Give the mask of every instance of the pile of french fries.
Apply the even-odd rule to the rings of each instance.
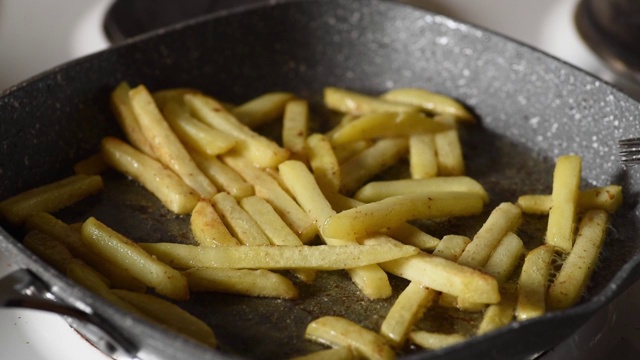
[[[580,190],[581,158],[575,155],[560,156],[555,165],[552,194],[527,194],[491,209],[481,228],[472,237],[453,233],[437,239],[410,223],[415,219],[437,220],[481,215],[491,200],[483,185],[466,175],[459,127],[473,126],[477,119],[455,99],[420,89],[395,89],[376,97],[334,87],[324,88],[324,105],[342,116],[340,122],[323,132],[310,133],[309,103],[287,92],[268,93],[235,107],[191,88],[178,88],[150,92],[143,84],[133,88],[123,82],[111,94],[112,109],[126,138],[104,137],[99,154],[75,165],[76,175],[17,195],[0,202],[0,213],[6,222],[26,228],[24,245],[69,277],[120,307],[173,328],[214,347],[218,344],[212,329],[174,304],[188,299],[191,292],[222,292],[248,296],[293,299],[301,296],[297,284],[313,282],[319,271],[345,270],[364,297],[373,300],[398,296],[378,329],[368,329],[343,317],[323,316],[307,324],[306,338],[332,348],[302,356],[298,359],[392,359],[410,344],[433,350],[464,341],[469,334],[428,332],[416,325],[430,307],[450,307],[484,314],[475,332],[480,335],[516,321],[522,321],[577,304],[599,256],[610,215],[623,203],[619,185]],[[189,217],[194,243],[137,243],[91,216],[80,224],[67,224],[54,216],[57,211],[103,190],[101,171],[112,168],[142,185],[172,213]],[[548,231],[537,247],[528,249],[517,234],[526,214],[548,217]],[[381,180],[378,175],[399,162],[409,163],[409,178]],[[281,120],[282,136],[280,144],[258,133],[258,127]],[[388,274],[408,280],[405,290],[393,295]],[[552,260],[563,264],[557,273],[551,269]]]

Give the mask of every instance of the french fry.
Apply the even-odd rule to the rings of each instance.
[[[263,94],[253,99],[230,110],[230,111],[237,119],[250,128],[254,128],[265,124],[281,117],[288,102],[294,98],[294,94],[283,92],[272,92]]]
[[[409,339],[415,344],[423,348],[428,349],[435,350],[450,346],[466,340],[467,338],[460,334],[446,334],[423,331],[414,331],[409,334]]]
[[[142,313],[152,319],[166,326],[195,339],[211,347],[217,347],[217,341],[214,333],[210,327],[202,321],[172,303],[152,295],[132,292],[124,290],[115,289],[111,291],[117,296],[137,309]]]
[[[414,247],[404,245],[388,244],[331,246],[327,245],[307,246],[244,246],[206,247],[169,243],[140,243],[139,246],[169,265],[179,268],[195,268],[199,267],[216,268],[231,268],[284,270],[299,269],[332,270],[346,269],[388,261],[413,255],[419,250]]]
[[[299,356],[289,359],[292,360],[354,360],[355,358],[353,351],[350,346],[341,346],[339,347],[322,350]]]
[[[254,190],[253,186],[247,182],[233,169],[221,161],[216,157],[209,156],[193,151],[191,154],[195,162],[209,179],[213,182],[215,186],[227,192],[237,199],[240,199],[249,196],[254,195]]]
[[[325,87],[323,97],[325,106],[333,110],[345,113],[357,115],[379,112],[404,112],[419,111],[419,107],[411,105],[400,104],[396,102],[392,102],[360,93],[344,89],[333,87]]]
[[[28,231],[23,240],[24,246],[57,270],[65,274],[68,264],[76,259],[64,245],[48,235],[36,230]]]
[[[549,278],[550,266],[552,258],[554,254],[554,246],[547,244],[538,247],[532,250],[526,255],[518,282],[518,295],[515,312],[517,320],[521,321],[544,315],[546,308],[546,303],[547,285]]]
[[[456,235],[447,235],[442,238],[433,252],[432,255],[437,256],[453,261],[457,261],[463,252],[466,247],[471,241],[468,237],[464,236]]]
[[[202,246],[231,246],[240,245],[240,243],[229,231],[211,203],[205,199],[201,199],[194,208],[191,214],[190,221],[190,228],[195,240]]]
[[[591,210],[585,214],[579,226],[578,232],[574,246],[564,262],[555,280],[549,289],[547,297],[547,304],[549,308],[554,310],[567,308],[577,303],[585,288],[591,274],[596,265],[600,251],[605,239],[606,230],[609,222],[609,217],[606,211],[602,210]]]
[[[437,292],[431,289],[422,287],[422,283],[412,281],[400,294],[387,314],[381,326],[380,333],[393,348],[401,348],[416,321],[421,317],[426,308],[430,306],[437,294]]]
[[[622,187],[618,185],[610,185],[603,187],[599,187],[586,190],[580,191],[578,195],[577,206],[579,212],[584,212],[595,209],[601,209],[606,211],[611,214],[615,212],[622,204],[623,198],[622,191]],[[552,199],[550,195],[535,195],[531,194],[520,196],[517,201],[517,205],[521,207],[524,213],[540,215],[547,215],[552,206]]]
[[[233,136],[239,140],[234,150],[245,156],[254,165],[262,168],[267,167],[274,167],[289,157],[289,151],[281,147],[274,142],[258,134],[236,119],[233,115],[226,111],[222,105],[214,99],[203,95],[195,94],[185,94],[184,99],[193,114],[202,121],[209,125]]]
[[[185,300],[189,298],[188,286],[185,278],[177,271],[168,266],[149,254],[132,241],[108,227],[91,216],[82,226],[82,238],[85,244],[93,251],[100,254],[105,260],[124,270],[150,287],[154,288],[157,293],[178,300]]]
[[[483,268],[485,272],[495,277],[500,283],[504,283],[513,272],[520,261],[525,250],[523,242],[516,234],[509,232],[502,238],[491,254]]]
[[[117,120],[127,139],[135,148],[149,156],[154,157],[154,152],[152,146],[143,133],[137,118],[133,111],[129,97],[130,86],[126,82],[122,82],[111,92],[111,108]]]
[[[137,118],[143,133],[149,142],[157,159],[176,173],[183,181],[197,192],[201,197],[210,198],[218,191],[215,187],[197,166],[173,131],[156,105],[151,95],[143,84],[129,91],[129,96],[132,109]]]
[[[486,263],[494,249],[508,232],[513,232],[520,224],[522,220],[522,216],[520,208],[510,202],[505,202],[498,205],[491,213],[458,260],[461,265],[477,268],[482,268]]]
[[[75,174],[93,175],[97,175],[101,173],[108,168],[108,166],[99,152],[74,164],[73,169]]]
[[[102,153],[105,160],[112,168],[133,178],[158,198],[167,209],[177,214],[186,214],[192,211],[198,201],[199,197],[194,190],[185,183],[181,178],[168,168],[156,160],[135,149],[119,139],[112,137],[105,137],[102,141]]]
[[[291,158],[303,161],[307,159],[306,152],[306,140],[309,130],[309,112],[307,100],[298,99],[288,100],[285,106],[283,118],[282,140],[283,146],[291,152]]]
[[[391,90],[381,95],[382,99],[389,101],[418,106],[430,113],[435,114],[451,115],[461,122],[466,122],[475,123],[476,119],[461,103],[450,97],[445,95],[432,92],[424,89],[414,88],[401,88]]]
[[[370,139],[390,137],[404,137],[416,134],[426,134],[435,133],[455,128],[455,124],[451,125],[443,121],[437,122],[420,112],[377,112],[364,115],[350,122],[334,132],[331,138],[331,143],[337,145]]]
[[[30,215],[40,212],[53,212],[59,210],[97,193],[103,190],[104,186],[102,178],[98,175],[72,175],[70,177],[28,190],[13,196],[0,202],[0,217],[15,225],[21,225]]]
[[[448,177],[434,177],[422,179],[405,179],[369,182],[358,190],[354,196],[355,199],[363,202],[368,202],[377,201],[388,197],[400,195],[423,193],[431,193],[440,191],[449,192],[460,192],[477,194],[482,197],[483,202],[488,203],[489,199],[488,193],[481,184],[472,178],[465,176],[450,176]]]
[[[454,192],[416,194],[395,196],[340,212],[327,218],[322,225],[321,232],[325,237],[334,238],[356,239],[363,236],[370,235],[383,229],[394,227],[409,220],[421,218],[444,218],[456,216],[467,216],[477,214],[482,211],[483,203],[482,199],[479,195]]]
[[[186,105],[180,105],[174,102],[169,102],[162,108],[162,112],[167,122],[180,140],[188,147],[207,155],[212,156],[224,153],[232,149],[236,144],[236,139],[231,136],[200,121],[191,116]]]
[[[193,268],[182,272],[188,282],[190,290],[194,292],[218,292],[258,297],[267,297],[287,299],[296,299],[298,296],[298,290],[290,280],[279,274],[263,269],[256,270],[238,269]]]
[[[335,347],[342,347],[347,346],[352,348],[359,357],[372,360],[395,359],[395,355],[382,336],[355,323],[345,318],[334,316],[325,316],[316,319],[309,323],[305,332],[305,338],[320,343]]]
[[[434,134],[434,140],[436,151],[436,159],[439,176],[459,176],[465,174],[465,167],[462,149],[456,124],[454,119],[447,116],[436,116],[433,121],[452,127],[451,128]]]
[[[501,301],[497,304],[490,305],[485,311],[481,322],[476,333],[479,335],[485,334],[508,324],[513,320],[516,301],[515,289],[508,288],[501,292],[502,296]]]
[[[222,192],[213,197],[212,202],[215,209],[236,239],[245,245],[269,245],[270,241],[257,223],[247,212],[242,209],[235,199],[228,193]]]
[[[436,155],[436,150],[434,136],[433,134],[414,134],[409,136],[409,160],[411,177],[414,179],[420,179],[434,177],[438,175],[438,167]]]
[[[337,161],[341,164],[345,162],[373,145],[375,141],[365,140],[355,142],[333,146],[333,150],[336,157]]]
[[[318,182],[331,189],[336,191],[340,188],[341,176],[341,172],[340,165],[333,151],[333,149],[328,139],[323,134],[316,133],[309,136],[306,141],[309,163]]]
[[[184,95],[187,94],[197,93],[201,93],[199,90],[191,88],[171,88],[167,89],[155,91],[152,94],[154,101],[159,109],[163,109],[167,104],[171,102],[175,102],[181,105],[185,104],[184,103]]]
[[[272,176],[263,170],[251,165],[247,160],[239,156],[231,154],[223,155],[221,160],[239,173],[245,180],[254,186],[255,194],[263,198],[268,201],[288,225],[300,238],[303,243],[309,242],[317,233],[317,228],[309,216],[289,195]]]
[[[549,211],[549,216],[547,230],[545,237],[545,242],[553,245],[567,254],[571,249],[573,245],[577,208],[577,203],[580,184],[581,170],[581,157],[574,155],[566,155],[559,157],[556,161],[553,178],[552,201],[553,205]]]
[[[389,138],[379,140],[370,147],[341,164],[341,172],[342,176],[341,191],[345,193],[351,193],[355,191],[360,187],[368,180],[390,166],[398,162],[400,158],[406,155],[408,147],[408,141],[403,138]]]

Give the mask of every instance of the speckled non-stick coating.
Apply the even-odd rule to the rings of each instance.
[[[490,208],[501,201],[512,201],[523,192],[549,192],[554,157],[573,152],[582,156],[584,186],[618,183],[625,187],[626,204],[614,220],[600,263],[582,304],[567,311],[551,313],[529,322],[516,324],[443,351],[414,353],[407,357],[429,359],[516,358],[546,350],[577,329],[584,321],[638,278],[638,232],[640,213],[637,204],[640,175],[637,169],[624,170],[617,162],[615,142],[619,138],[640,135],[640,105],[603,82],[546,55],[486,31],[441,16],[399,4],[364,0],[290,2],[204,18],[144,37],[63,66],[10,89],[0,97],[0,198],[69,175],[72,163],[97,151],[101,136],[120,133],[109,111],[108,94],[123,79],[134,85],[143,83],[152,89],[180,86],[196,87],[228,101],[242,101],[267,91],[288,90],[318,102],[323,86],[334,85],[374,94],[396,87],[424,87],[453,96],[468,105],[481,119],[479,126],[464,128],[462,133],[469,172],[491,190],[492,202]],[[227,356],[204,348],[191,341],[126,315],[71,283],[27,251],[3,230],[0,249],[15,254],[17,260],[57,287],[55,292],[68,301],[83,301],[117,325],[144,349],[141,357],[170,359],[219,359]],[[288,331],[300,333],[301,325],[282,315],[291,309],[292,316],[318,315],[301,304],[266,300],[264,308],[273,307],[272,317],[247,315],[249,300],[216,298],[229,308],[216,312],[208,297],[197,295],[184,307],[217,325],[237,319],[258,325],[275,329],[276,335],[259,346],[256,338],[232,340],[241,327],[219,332],[230,351],[265,358],[293,356],[280,334]],[[364,319],[371,326],[378,325],[387,302],[371,303],[346,294],[339,313]],[[142,242],[145,235],[163,231],[161,222],[156,227],[130,235]],[[480,222],[467,223],[460,231],[471,234]],[[123,217],[113,216],[111,225],[127,224]],[[104,211],[97,201],[91,211]],[[277,356],[266,352],[281,349]]]

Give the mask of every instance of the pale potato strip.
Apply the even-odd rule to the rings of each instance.
[[[352,158],[354,156],[365,150],[373,145],[375,141],[367,140],[364,140],[355,142],[341,145],[334,145],[333,150],[337,161],[341,164]]]
[[[373,145],[341,164],[341,172],[342,176],[341,191],[345,193],[351,193],[355,191],[371,178],[392,165],[398,162],[401,158],[407,154],[408,144],[408,140],[404,138],[388,138],[379,140]]]
[[[395,196],[340,212],[327,218],[322,225],[321,232],[325,237],[334,238],[356,239],[363,236],[369,235],[384,229],[393,227],[413,219],[444,218],[458,216],[467,216],[481,213],[483,206],[483,201],[479,195],[454,192],[428,193]]]
[[[395,359],[395,354],[380,334],[364,328],[357,324],[345,318],[334,316],[326,316],[316,319],[309,323],[305,332],[305,338],[320,343],[335,347],[347,346],[352,348],[359,357],[372,360],[388,360]]]
[[[190,226],[194,239],[202,246],[231,246],[240,245],[240,242],[231,234],[211,203],[205,199],[201,199],[194,208],[191,214],[190,221]]]
[[[193,94],[185,94],[184,99],[192,112],[197,118],[211,126],[236,137],[238,142],[234,150],[245,156],[254,165],[260,167],[274,167],[289,157],[289,151],[281,147],[271,140],[253,131],[248,127],[236,119],[233,115],[226,111],[222,105],[214,99],[203,95]]]
[[[201,196],[206,198],[210,198],[218,191],[215,187],[197,166],[189,154],[158,109],[151,95],[143,84],[129,91],[129,96],[132,108],[137,118],[143,133],[149,142],[157,159],[172,170],[181,177],[184,182],[192,188]]]
[[[522,220],[522,214],[520,208],[510,202],[505,202],[498,205],[491,213],[458,260],[461,265],[477,268],[482,268],[486,263],[494,249],[508,232],[513,232],[520,224]]]
[[[361,266],[345,269],[353,282],[367,298],[372,300],[377,299],[382,299],[390,297],[393,292],[387,274],[376,264],[369,264]]]
[[[472,123],[476,122],[475,118],[461,103],[454,99],[445,95],[418,88],[399,88],[388,91],[380,96],[384,100],[418,106],[430,113],[437,114],[453,115],[457,120]]]
[[[126,82],[122,82],[115,88],[111,94],[111,108],[116,118],[128,141],[136,148],[146,154],[153,157],[154,153],[152,146],[143,133],[137,118],[131,106],[129,95],[130,87]]]
[[[412,281],[400,294],[387,314],[381,326],[380,333],[393,348],[402,348],[406,339],[414,324],[419,320],[426,308],[430,306],[437,294],[437,292],[431,289],[423,287],[421,283]]]
[[[446,334],[423,331],[414,331],[409,334],[409,339],[415,344],[423,348],[427,349],[436,350],[459,343],[466,340],[467,338],[460,334]]]
[[[345,144],[362,140],[390,137],[405,137],[416,134],[424,134],[435,133],[455,128],[455,124],[452,125],[442,121],[437,122],[420,112],[377,112],[364,115],[350,122],[334,132],[331,138],[331,143],[335,145]]]
[[[75,174],[94,175],[98,175],[108,168],[108,166],[104,160],[101,153],[97,153],[75,163],[73,169]]]
[[[169,102],[162,108],[162,112],[167,122],[180,140],[189,148],[192,148],[199,152],[212,156],[224,153],[230,150],[235,146],[237,142],[235,138],[196,119],[191,116],[186,105],[180,105],[174,102]]]
[[[340,112],[358,115],[379,112],[399,112],[418,111],[419,107],[411,105],[401,104],[396,102],[392,102],[353,91],[334,87],[325,87],[323,95],[324,103],[329,109],[335,110]]]
[[[191,88],[170,88],[152,92],[152,96],[156,104],[159,109],[164,109],[165,105],[171,102],[175,102],[179,104],[184,104],[184,95],[192,93],[202,93],[199,90]]]
[[[340,165],[333,151],[333,149],[329,141],[325,135],[317,133],[315,133],[306,138],[307,153],[310,166],[317,180],[320,184],[336,191],[340,188],[341,178],[341,172]]]
[[[390,244],[333,246],[325,245],[310,246],[306,245],[300,246],[246,246],[206,247],[169,243],[141,243],[140,246],[166,263],[179,268],[194,268],[201,267],[224,268],[269,269],[299,269],[333,270],[346,269],[373,264],[414,255],[419,250],[414,247],[403,245]]]
[[[294,99],[287,102],[284,111],[283,119],[282,140],[283,146],[291,152],[291,158],[303,161],[307,159],[306,152],[306,141],[309,131],[309,111],[307,101],[302,99]]]
[[[191,154],[195,162],[209,179],[213,182],[215,186],[229,193],[237,199],[240,199],[249,196],[254,195],[254,186],[244,180],[240,174],[216,157],[209,156],[193,151]]]
[[[291,281],[282,275],[263,269],[254,270],[242,269],[193,268],[182,272],[188,282],[190,290],[194,292],[217,292],[250,296],[257,297],[267,297],[287,299],[296,299],[298,296],[298,290]]]
[[[414,179],[420,179],[433,177],[437,176],[438,171],[435,142],[433,134],[413,134],[409,136],[409,160],[411,177]]]
[[[546,303],[547,286],[549,278],[550,266],[554,253],[554,246],[547,244],[538,247],[532,250],[526,255],[518,282],[518,295],[515,313],[517,320],[522,321],[540,316],[545,313]]]
[[[489,305],[485,311],[481,322],[476,334],[481,335],[506,325],[513,321],[516,301],[515,290],[508,288],[501,292],[502,298],[498,304]]]
[[[103,179],[98,175],[73,175],[65,179],[57,181],[22,192],[0,202],[0,217],[15,225],[21,225],[30,215],[40,212],[53,212],[59,210],[100,192],[104,189]]]
[[[563,252],[567,253],[572,249],[574,238],[574,230],[577,213],[577,203],[581,177],[581,157],[574,155],[567,155],[559,157],[556,161],[553,178],[552,201],[553,205],[549,211],[547,230],[545,237],[545,242],[555,246]]]
[[[468,237],[459,235],[447,235],[442,238],[433,252],[432,255],[437,256],[453,261],[457,261],[463,252],[466,247],[471,241]]]
[[[152,319],[181,333],[191,337],[211,347],[217,347],[217,341],[213,330],[205,323],[201,320],[190,314],[178,306],[172,303],[152,295],[114,289],[112,292],[121,299],[135,307],[142,313]]]
[[[176,174],[160,162],[137,150],[119,139],[111,137],[105,137],[102,141],[102,153],[105,160],[112,168],[133,178],[158,198],[167,209],[177,214],[186,214],[190,213],[198,201],[199,197],[195,191],[189,186]]]
[[[258,224],[246,211],[242,209],[233,196],[222,191],[212,198],[212,204],[232,234],[244,245],[269,245],[270,241]]]
[[[465,174],[465,166],[462,148],[455,122],[453,118],[446,116],[438,116],[433,119],[439,123],[451,126],[451,128],[434,134],[434,140],[436,151],[436,158],[438,170],[438,174],[442,176],[456,176]]]
[[[245,180],[254,186],[255,194],[263,198],[268,201],[288,225],[300,238],[303,243],[308,242],[314,238],[317,233],[317,228],[313,221],[309,216],[281,186],[280,183],[265,171],[250,164],[251,163],[242,157],[235,155],[229,154],[221,157],[222,161],[239,173]]]
[[[60,242],[48,235],[37,230],[27,232],[23,240],[23,245],[47,263],[60,272],[65,273],[67,267],[75,258],[67,248]]]
[[[603,210],[591,210],[585,214],[579,226],[574,246],[564,262],[555,280],[549,289],[547,297],[547,304],[550,309],[565,309],[577,303],[587,284],[591,274],[597,263],[600,251],[604,242],[609,219],[608,213]]]
[[[525,250],[523,242],[516,234],[509,232],[502,238],[491,254],[483,268],[485,272],[493,276],[501,283],[505,282],[513,272],[523,256]]]
[[[93,251],[97,253],[107,261],[124,270],[150,287],[154,288],[157,293],[178,300],[185,300],[189,298],[188,286],[185,278],[177,271],[155,258],[129,239],[108,227],[91,216],[83,224],[81,233],[84,243]]]
[[[285,105],[294,98],[293,94],[285,92],[269,92],[261,95],[245,103],[239,105],[229,111],[240,121],[250,128],[254,128],[275,120],[281,117],[284,111]]]
[[[579,192],[577,201],[578,211],[583,212],[595,209],[601,209],[613,214],[622,204],[623,198],[622,191],[622,187],[618,185],[609,185],[604,187],[599,187],[581,191]],[[524,213],[543,215],[547,215],[552,206],[552,199],[551,195],[538,195],[530,194],[520,196],[517,201],[517,205],[521,207]]]
[[[473,178],[465,176],[449,176],[447,177],[434,177],[422,179],[405,179],[369,182],[358,190],[354,196],[355,199],[363,202],[370,202],[380,200],[392,196],[421,193],[431,193],[440,191],[473,193],[481,196],[485,204],[490,200],[487,192],[481,184]]]
[[[339,347],[333,348],[317,351],[304,355],[294,357],[289,360],[354,360],[355,358],[353,351],[350,346],[341,346]]]

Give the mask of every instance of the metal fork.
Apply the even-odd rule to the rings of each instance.
[[[629,167],[640,165],[640,137],[630,138],[622,139],[618,141],[618,150],[620,157],[620,161],[624,166]]]

